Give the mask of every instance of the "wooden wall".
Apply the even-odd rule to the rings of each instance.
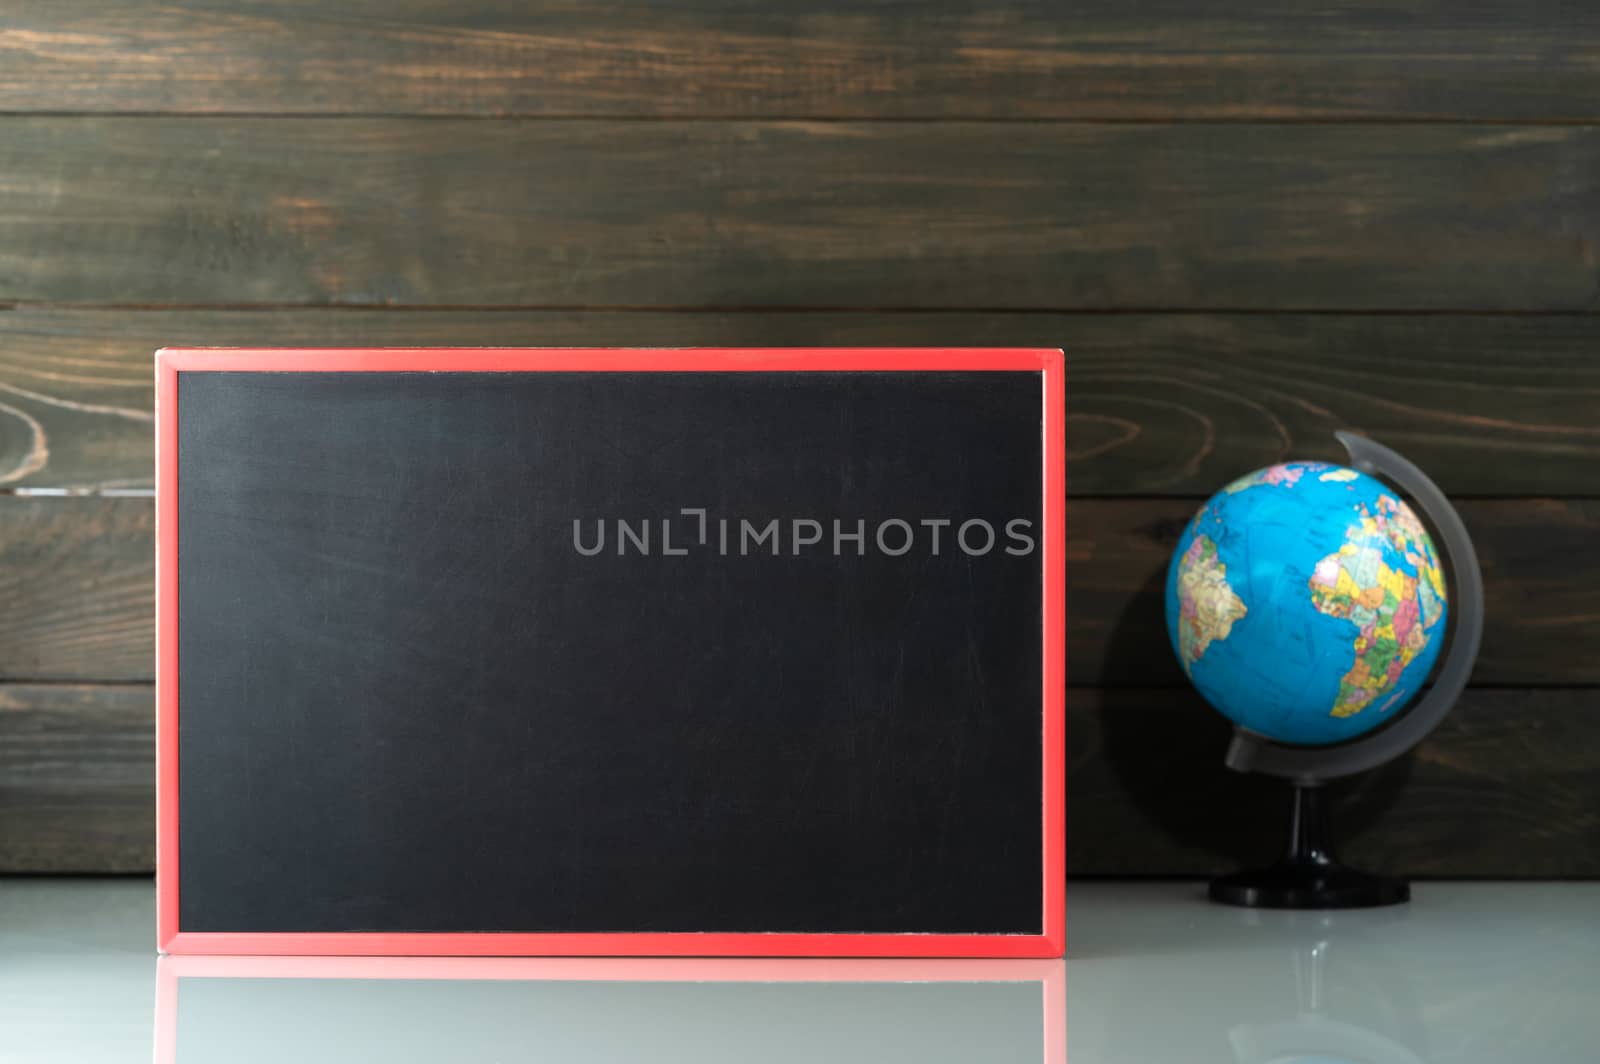
[[[0,655],[0,871],[146,871],[152,866],[151,351],[161,344],[1033,344],[1065,347],[1069,361],[1069,863],[1074,874],[1203,874],[1270,853],[1281,808],[1271,786],[1221,769],[1227,729],[1185,689],[1162,632],[1160,586],[1167,555],[1197,501],[1234,475],[1285,457],[1338,457],[1331,431],[1351,426],[1402,449],[1454,494],[1481,547],[1491,612],[1475,687],[1445,727],[1409,759],[1339,790],[1350,855],[1380,869],[1438,876],[1600,876],[1600,16],[1542,0],[1479,11],[1441,0],[1403,4],[1166,0],[758,3],[753,0],[162,0],[0,0]]]

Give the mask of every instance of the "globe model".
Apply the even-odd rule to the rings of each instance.
[[[1401,713],[1428,676],[1445,638],[1446,592],[1436,548],[1413,510],[1379,480],[1352,469],[1317,462],[1292,462],[1266,468],[1235,481],[1205,503],[1185,529],[1169,567],[1166,597],[1167,630],[1184,670],[1206,701],[1238,725],[1280,743],[1323,746],[1358,737]]]

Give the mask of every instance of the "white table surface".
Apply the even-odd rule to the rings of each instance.
[[[480,961],[407,969],[408,979],[374,979],[322,969],[311,980],[255,971],[158,970],[153,948],[153,891],[148,881],[0,879],[0,1062],[197,1061],[531,1061],[582,1064],[604,1061],[817,1061],[821,1064],[966,1061],[1028,1064],[1059,1053],[1038,988],[1060,993],[1063,968],[942,967],[890,969],[879,962],[723,962],[713,970],[673,961],[610,962],[606,965]],[[1069,888],[1069,948],[1064,968],[1066,1055],[1073,1063],[1396,1064],[1529,1064],[1600,1061],[1600,884],[1418,884],[1412,905],[1390,910],[1325,914],[1257,913],[1211,906],[1195,884],[1084,883]]]

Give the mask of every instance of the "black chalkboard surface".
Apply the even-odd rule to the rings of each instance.
[[[1059,354],[1027,351],[433,351],[303,352],[164,351],[159,358],[160,945],[173,952],[703,953],[1060,955]]]

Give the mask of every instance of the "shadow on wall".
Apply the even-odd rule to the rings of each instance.
[[[1068,875],[1188,876],[1216,874],[1270,861],[1283,844],[1288,812],[1286,785],[1273,779],[1234,773],[1222,765],[1232,726],[1190,687],[1077,690],[1071,693],[1068,735]],[[1164,638],[1154,641],[1150,634],[1164,631],[1164,571],[1152,574],[1133,597],[1111,633],[1103,666],[1105,677],[1134,677],[1153,673],[1151,658],[1173,653]],[[1351,841],[1378,827],[1411,773],[1409,756],[1378,771],[1333,785],[1335,838]],[[1405,867],[1384,866],[1385,847],[1368,845],[1375,871],[1405,874]]]

